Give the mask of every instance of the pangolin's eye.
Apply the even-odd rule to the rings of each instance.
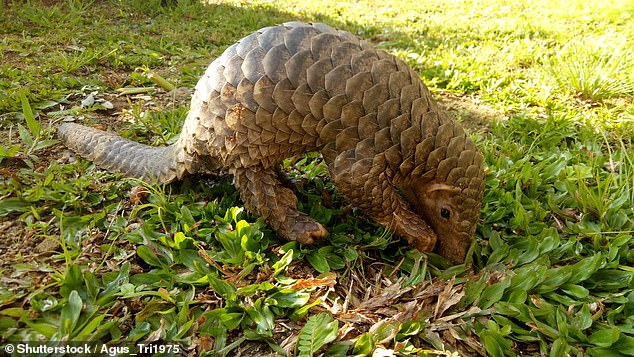
[[[450,211],[446,208],[442,207],[444,208],[441,208],[440,213],[441,217],[445,219],[449,219],[450,217]]]

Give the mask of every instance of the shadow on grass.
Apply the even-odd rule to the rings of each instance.
[[[28,99],[37,110],[51,110],[51,104],[64,103],[69,95],[88,85],[98,85],[115,89],[121,86],[142,86],[145,81],[134,74],[141,68],[163,71],[179,72],[171,75],[180,85],[192,88],[209,63],[220,55],[225,48],[239,39],[260,28],[290,21],[323,22],[358,35],[386,49],[402,47],[412,43],[409,35],[384,26],[337,19],[322,12],[296,14],[267,5],[234,5],[211,1],[206,4],[194,1],[153,0],[149,1],[136,0],[123,2],[107,1],[80,3],[44,0],[39,2],[8,1],[0,18],[0,27],[7,39],[13,40],[0,54],[0,63],[4,64],[0,69],[0,115],[10,122],[19,123],[20,115],[2,115],[9,113],[19,113],[21,108],[16,83],[28,93]],[[467,108],[477,106],[456,104],[467,119],[476,116],[476,122],[485,122],[489,119],[477,110],[470,112]],[[445,40],[426,35],[423,41],[429,47],[439,46]],[[444,70],[439,66],[425,69],[421,75],[429,75]],[[456,105],[445,106],[450,110]]]

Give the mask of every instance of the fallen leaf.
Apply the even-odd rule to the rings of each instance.
[[[336,274],[333,272],[324,274],[325,278],[320,278],[298,279],[290,288],[294,290],[299,290],[317,287],[327,286],[330,287],[336,285]]]
[[[443,313],[451,307],[455,305],[463,298],[465,294],[462,290],[462,285],[458,286],[454,286],[455,277],[453,277],[446,285],[442,293],[439,294],[434,314],[434,319],[437,319],[443,315]]]

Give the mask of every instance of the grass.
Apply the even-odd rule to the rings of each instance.
[[[630,96],[634,93],[634,83],[632,79],[633,74],[631,70],[634,66],[631,50],[626,47],[623,39],[603,37],[599,39],[576,39],[567,44],[553,59],[551,72],[561,88],[569,90],[583,98],[594,101],[601,101],[607,98]]]
[[[0,22],[0,246],[0,348],[22,341],[90,343],[109,352],[164,352],[168,355],[373,355],[470,355],[634,356],[634,171],[632,141],[634,137],[633,73],[634,5],[626,1],[573,1],[562,4],[549,1],[407,1],[379,3],[372,1],[214,1],[208,6],[195,1],[67,1],[5,3]],[[487,185],[477,238],[464,265],[451,266],[439,256],[414,251],[350,207],[332,185],[319,155],[308,155],[282,164],[297,189],[300,208],[327,226],[332,235],[326,245],[310,247],[282,241],[261,222],[244,211],[229,177],[195,176],[169,186],[153,186],[96,169],[90,162],[69,157],[55,139],[55,128],[62,120],[74,120],[119,132],[126,137],[158,145],[174,141],[188,107],[187,96],[170,96],[147,75],[154,72],[178,87],[192,88],[210,61],[234,41],[258,28],[291,20],[321,21],[357,34],[409,62],[438,97],[467,126],[486,159]]]

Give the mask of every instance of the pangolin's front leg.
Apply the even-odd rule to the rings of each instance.
[[[390,228],[398,235],[407,239],[408,243],[421,251],[428,252],[433,250],[437,240],[437,236],[431,227],[418,214],[414,213],[392,183],[388,167],[381,155],[364,158],[359,158],[363,154],[352,149],[338,155],[332,160],[327,153],[325,157],[337,187],[353,204],[361,209],[369,216],[379,223]]]
[[[234,176],[235,184],[239,191],[246,208],[253,213],[261,216],[270,227],[286,239],[306,244],[312,244],[315,240],[326,237],[328,233],[323,226],[307,215],[297,210],[297,198],[294,192],[281,184],[275,170],[257,167],[237,168],[231,171]]]

